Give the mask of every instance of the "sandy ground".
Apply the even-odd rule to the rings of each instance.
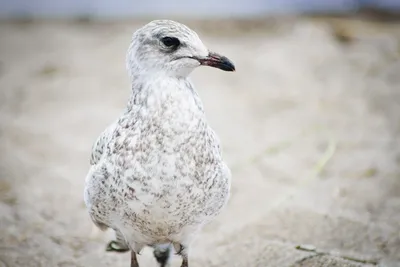
[[[359,266],[400,266],[400,23],[383,24],[355,21],[298,18],[286,21],[274,20],[250,24],[211,24],[187,23],[197,30],[209,47],[230,57],[237,65],[237,73],[227,73],[213,69],[200,68],[193,73],[193,79],[202,98],[210,121],[222,140],[225,156],[233,172],[233,193],[228,206],[218,219],[206,227],[193,245],[191,253],[192,266],[252,267]],[[111,254],[104,251],[106,243],[113,234],[94,231],[83,204],[83,185],[89,162],[90,148],[96,137],[124,109],[130,90],[124,64],[125,52],[132,33],[140,24],[134,22],[92,23],[41,22],[37,23],[1,23],[0,31],[0,266],[56,266],[60,267],[85,266],[128,266],[129,254]],[[147,248],[139,259],[142,266],[157,266]],[[179,257],[174,257],[173,266],[179,266]]]

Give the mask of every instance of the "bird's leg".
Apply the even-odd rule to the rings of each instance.
[[[180,255],[182,258],[182,262],[181,267],[189,267],[188,256],[188,251],[187,247],[179,243],[173,243],[173,245],[178,255]]]
[[[188,259],[187,255],[182,255],[182,262],[181,267],[189,267]]]
[[[132,251],[131,252],[131,263],[130,267],[139,267],[139,262],[138,264],[136,252]]]

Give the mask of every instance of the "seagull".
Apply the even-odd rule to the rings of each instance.
[[[209,51],[195,32],[183,24],[169,20],[154,20],[134,32],[126,57],[126,65],[131,81],[131,94],[125,110],[114,122],[107,127],[93,144],[89,170],[85,180],[84,199],[90,218],[99,229],[104,231],[109,228],[115,231],[115,240],[108,243],[106,251],[131,252],[131,267],[139,267],[137,256],[145,246],[154,248],[154,255],[160,267],[168,266],[172,248],[182,257],[181,267],[189,267],[189,247],[204,225],[213,220],[227,204],[230,195],[231,179],[231,171],[223,159],[219,138],[207,122],[202,102],[188,76],[195,69],[200,66],[208,66],[227,71],[235,71],[235,66],[228,58],[217,53]]]

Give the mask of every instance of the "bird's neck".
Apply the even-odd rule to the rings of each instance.
[[[161,108],[165,108],[169,105],[184,105],[184,107],[203,112],[203,106],[199,97],[191,81],[188,77],[173,77],[159,73],[157,74],[143,74],[132,77],[132,89],[130,98],[127,107],[128,111],[140,108],[146,108],[156,110]]]

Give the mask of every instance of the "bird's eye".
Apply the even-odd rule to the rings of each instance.
[[[161,39],[161,42],[167,47],[178,47],[180,44],[180,42],[178,38],[172,37],[165,37]]]

